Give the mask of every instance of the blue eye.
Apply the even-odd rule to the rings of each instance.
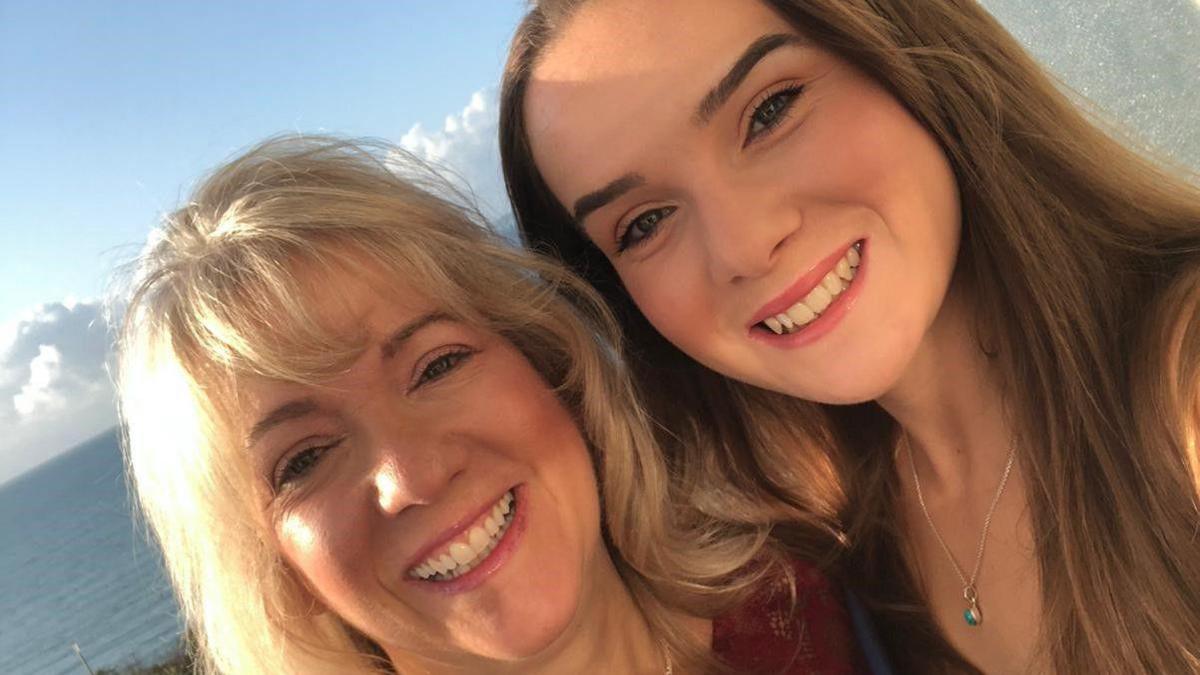
[[[661,221],[673,213],[677,207],[660,207],[643,212],[630,221],[622,233],[618,236],[617,249],[618,253],[637,246],[652,237],[657,233]]]
[[[425,363],[410,388],[410,392],[430,383],[438,380],[450,373],[465,361],[475,354],[474,350],[460,346],[456,346]]]
[[[746,135],[746,141],[747,145],[762,135],[769,132],[786,118],[788,112],[803,91],[803,85],[794,85],[767,96],[754,110],[750,115]]]

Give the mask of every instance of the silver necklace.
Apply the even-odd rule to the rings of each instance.
[[[924,498],[919,477],[917,473],[910,441],[906,432],[903,434],[910,467],[920,506],[930,527],[946,556],[952,564],[963,586],[963,596],[968,605],[963,614],[965,622],[972,627],[979,626],[982,622],[982,614],[978,604],[978,595],[976,585],[981,566],[985,546],[993,515],[1004,491],[1014,463],[1016,446],[1015,437],[1010,443],[1008,459],[999,484],[986,515],[980,538],[973,570],[969,578],[964,573],[931,517]]]

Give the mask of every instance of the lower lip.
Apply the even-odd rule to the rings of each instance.
[[[467,592],[481,585],[502,568],[513,555],[527,526],[527,508],[526,489],[524,485],[520,485],[513,489],[514,497],[514,514],[512,520],[501,539],[489,555],[469,572],[459,577],[446,581],[417,580],[407,579],[412,583],[425,590],[451,595]]]
[[[846,290],[839,295],[821,315],[798,331],[790,334],[776,334],[768,329],[756,327],[750,331],[750,338],[774,347],[787,348],[798,348],[814,342],[833,330],[848,312],[856,300],[867,275],[869,253],[867,241],[863,240],[860,252],[860,262],[854,278]]]

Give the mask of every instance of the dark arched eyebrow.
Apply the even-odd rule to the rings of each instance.
[[[802,37],[795,34],[780,33],[765,35],[752,42],[731,67],[726,74],[701,100],[694,114],[694,120],[699,125],[706,125],[715,113],[727,100],[753,69],[755,65],[773,51],[782,47],[806,44]]]
[[[630,173],[617,178],[598,190],[588,193],[576,200],[573,211],[574,220],[577,225],[581,225],[584,218],[596,210],[606,205],[628,191],[645,183],[645,179],[642,175],[635,173]]]
[[[700,125],[705,125],[745,79],[757,64],[770,53],[781,47],[806,44],[805,40],[796,34],[779,33],[761,36],[747,47],[722,78],[701,100],[694,114],[694,121]],[[628,173],[616,179],[599,189],[588,193],[576,200],[573,209],[574,223],[580,227],[587,216],[611,202],[630,190],[645,183],[645,177],[636,173]]]

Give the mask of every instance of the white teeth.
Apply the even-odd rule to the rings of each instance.
[[[843,259],[839,260],[834,270],[838,277],[844,280],[849,281],[853,279],[854,273],[848,260],[844,257]]]
[[[846,290],[855,277],[861,260],[859,251],[861,243],[855,243],[818,284],[802,301],[795,304],[785,312],[763,319],[762,324],[776,334],[792,333],[810,323],[829,307],[833,300]]]
[[[480,527],[475,527],[471,529],[469,536],[469,544],[472,551],[472,557],[476,556],[484,550],[490,542],[490,536]]]
[[[829,292],[832,297],[835,297],[841,293],[843,289],[843,285],[841,279],[832,271],[824,277],[821,285]]]
[[[787,315],[791,318],[796,325],[801,326],[805,325],[815,319],[817,315],[809,307],[802,303],[798,303],[787,311]]]
[[[488,556],[505,533],[512,520],[514,498],[510,492],[505,494],[496,504],[484,520],[469,529],[465,536],[451,543],[445,548],[408,572],[410,577],[426,580],[444,581],[458,577],[470,571]]]
[[[475,557],[475,553],[470,545],[459,542],[451,543],[449,548],[451,557],[459,564],[465,564],[471,561]]]
[[[832,302],[832,296],[822,285],[815,288],[805,297],[804,302],[810,309],[819,314],[825,310]]]

